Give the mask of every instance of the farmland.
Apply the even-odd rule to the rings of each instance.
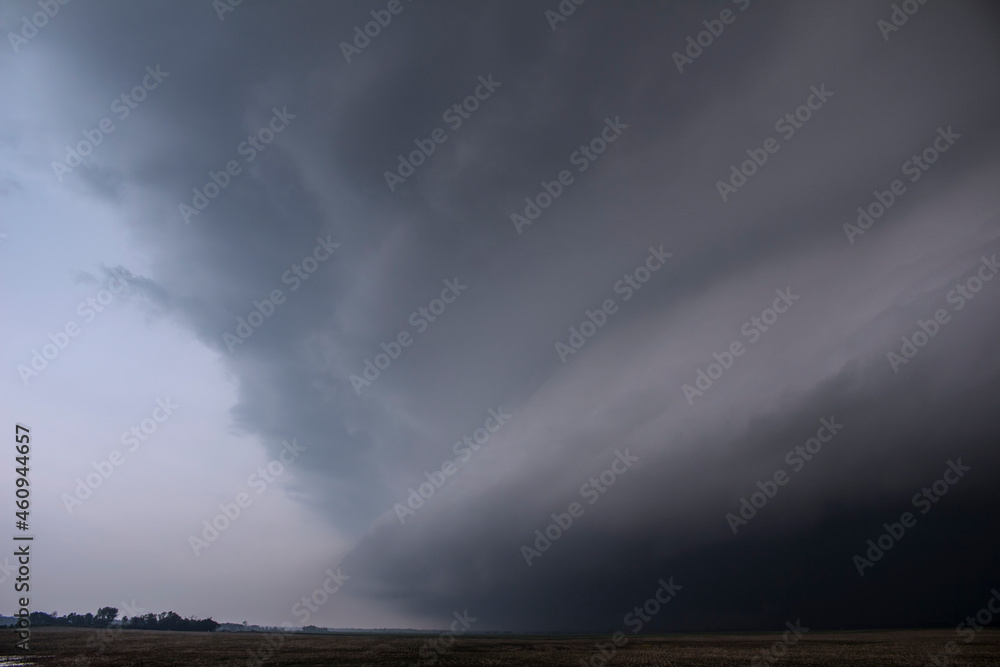
[[[259,664],[250,657],[260,651],[269,656],[264,665],[283,667],[437,664],[458,666],[489,665],[567,666],[603,665],[597,643],[609,650],[609,636],[574,637],[476,636],[461,637],[442,653],[427,658],[427,643],[437,635],[287,635],[272,653],[268,647],[268,635],[255,633],[203,633],[136,631],[110,632],[101,643],[96,642],[97,630],[66,628],[39,628],[32,630],[32,653],[25,664],[73,667],[183,665],[187,667],[228,666]],[[854,667],[918,666],[930,662],[932,653],[938,655],[942,665],[1000,665],[1000,631],[987,629],[977,634],[971,643],[958,642],[959,654],[944,656],[946,643],[957,639],[953,629],[864,632],[808,632],[797,642],[779,647],[782,658],[772,657],[775,665],[829,666],[850,664]],[[707,634],[699,635],[630,635],[625,645],[616,649],[608,665],[649,665],[711,667],[745,665],[783,641],[780,634]],[[0,653],[13,658],[14,631],[1,630],[0,637],[4,647]]]

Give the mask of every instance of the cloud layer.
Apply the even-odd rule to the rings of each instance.
[[[456,610],[471,609],[486,630],[611,630],[666,577],[684,585],[673,609],[652,621],[654,629],[767,629],[799,617],[815,628],[953,623],[995,582],[996,519],[988,501],[999,470],[995,452],[1000,281],[989,281],[1000,245],[996,12],[975,3],[927,4],[884,37],[891,6],[732,2],[692,6],[586,2],[552,29],[546,6],[528,2],[427,3],[405,1],[366,46],[344,49],[385,4],[245,3],[219,17],[208,3],[69,5],[3,65],[4,87],[20,92],[2,104],[4,194],[53,186],[108,207],[144,265],[136,289],[149,327],[175,326],[208,350],[237,392],[226,422],[263,442],[269,458],[292,436],[308,447],[308,465],[296,468],[287,488],[293,511],[339,540],[347,594],[367,611],[353,618],[346,602],[322,608],[312,624],[439,626]],[[916,526],[860,578],[854,559],[904,511],[916,512]],[[107,116],[116,124],[80,167],[58,179],[51,166]],[[959,459],[972,470],[924,516],[910,500]],[[735,534],[726,518],[780,469],[789,479]],[[583,513],[529,565],[522,550],[575,501]],[[844,427],[798,469],[786,456],[816,435],[824,419]],[[168,74],[122,119],[113,102],[142,84],[148,66]],[[399,509],[439,469],[445,482],[411,514]],[[274,624],[286,618],[286,607],[255,599],[252,612]],[[274,551],[246,554],[251,569],[276,567]],[[637,459],[626,471],[600,476],[625,451]],[[297,591],[320,583],[319,570],[294,576]],[[34,7],[25,3],[2,14],[9,27]],[[901,336],[926,340],[909,359]]]

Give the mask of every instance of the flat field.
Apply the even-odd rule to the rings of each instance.
[[[602,665],[595,643],[607,646],[609,636],[567,637],[472,636],[460,638],[433,662],[420,659],[421,648],[436,636],[388,635],[286,635],[280,647],[270,653],[264,633],[196,633],[137,631],[111,632],[105,635],[104,650],[99,653],[95,630],[58,628],[33,628],[30,655],[14,653],[15,636],[12,630],[0,630],[0,664],[71,666],[157,667],[174,664],[195,667],[251,665],[250,655],[262,650],[268,656],[265,666],[288,667],[431,664],[460,666],[515,665],[559,666]],[[960,653],[944,658],[945,643],[956,639],[955,629],[863,632],[808,632],[799,642],[787,646],[787,654],[772,664],[791,667],[849,665],[853,667],[922,666],[931,661],[930,654],[939,654],[940,665],[1000,666],[1000,631],[987,629],[977,634],[973,643],[959,642]],[[627,645],[618,649],[607,665],[720,667],[752,664],[751,660],[781,641],[781,634],[711,635],[630,636]],[[16,657],[27,662],[5,662]]]

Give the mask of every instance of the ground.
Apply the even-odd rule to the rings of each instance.
[[[939,654],[940,665],[1000,665],[1000,631],[987,629],[977,634],[970,644],[959,640],[960,653],[949,658],[943,656],[946,643],[956,639],[955,629],[864,632],[808,632],[795,644],[784,645],[780,634],[630,636],[627,645],[618,649],[608,665],[699,667],[750,665],[753,658],[777,645],[788,649],[784,658],[774,657],[774,665],[784,667],[850,665],[854,667],[920,666],[933,663],[930,654]],[[440,655],[431,651],[437,662],[421,661],[420,650],[433,636],[373,635],[289,635],[264,663],[268,667],[363,665],[397,666],[421,664],[446,666],[501,665],[603,665],[595,644],[608,645],[609,637],[463,637]],[[33,628],[30,656],[25,664],[74,667],[183,665],[187,667],[251,665],[250,654],[268,650],[267,635],[252,633],[194,633],[139,631],[110,632],[103,635],[94,630],[59,628]],[[0,652],[8,658],[25,657],[13,650],[16,639],[12,630],[0,630]],[[104,637],[104,651],[100,653],[97,638]],[[1,665],[10,664],[0,654]]]

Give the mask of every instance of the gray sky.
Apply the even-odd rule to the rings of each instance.
[[[141,608],[223,620],[353,627],[445,627],[456,609],[478,616],[477,630],[613,630],[669,576],[685,588],[650,629],[773,628],[800,616],[821,628],[958,622],[996,581],[995,451],[1000,283],[991,262],[1000,249],[998,12],[981,2],[926,3],[893,31],[891,3],[587,2],[558,22],[558,2],[408,2],[343,3],[246,1],[226,13],[205,2],[102,3],[73,0],[32,32],[37,3],[16,1],[0,8],[6,40],[0,55],[0,231],[4,420],[32,428],[33,609],[63,613],[134,600]],[[908,510],[917,524],[861,576],[855,558]],[[970,468],[928,512],[911,499],[959,460]],[[787,480],[744,525],[728,516],[781,469]],[[344,585],[307,616],[295,605],[340,566]],[[789,453],[817,434],[824,419],[844,426],[810,459]],[[535,556],[537,534],[579,502],[572,525]],[[210,543],[204,527],[240,497],[245,507]],[[926,330],[912,359],[900,348]],[[879,217],[858,228],[859,206]]]

